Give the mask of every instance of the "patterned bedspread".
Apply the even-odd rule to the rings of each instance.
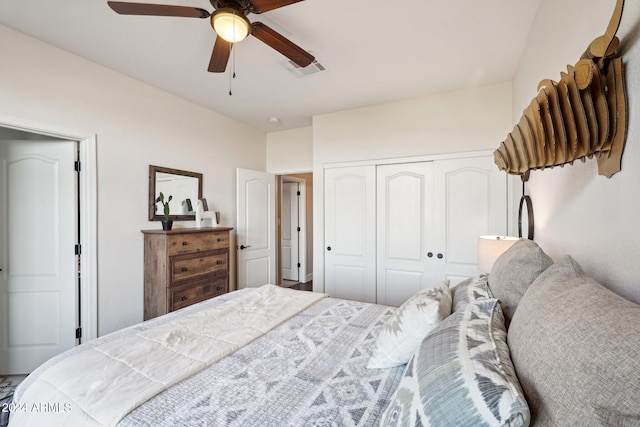
[[[375,340],[386,317],[393,313],[394,308],[358,302],[327,298],[314,305],[228,357],[161,393],[133,411],[121,421],[120,426],[278,426],[378,426],[379,419],[400,380],[404,367],[380,370],[367,370],[366,363],[375,346]]]

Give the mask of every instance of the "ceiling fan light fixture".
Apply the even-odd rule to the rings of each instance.
[[[211,24],[218,36],[227,41],[232,43],[236,43],[246,38],[250,32],[250,22],[243,14],[232,8],[222,8],[215,11],[211,16]]]

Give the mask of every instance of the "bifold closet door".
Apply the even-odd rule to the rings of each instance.
[[[325,291],[334,297],[376,303],[376,253],[375,189],[376,183],[374,165],[325,169],[325,246],[324,250],[325,272]]]
[[[434,272],[436,278],[451,280],[451,286],[465,279],[479,274],[477,267],[477,236],[490,234],[503,235],[507,234],[507,175],[496,167],[491,156],[441,160],[434,162],[434,185],[435,195],[434,214],[440,224],[433,229],[436,233],[433,247],[428,250],[435,254]],[[443,258],[438,258],[441,253]]]
[[[454,285],[466,278],[477,275],[477,236],[489,234],[507,234],[507,176],[496,168],[490,156],[395,164],[347,167],[325,169],[325,290],[336,297],[396,306],[400,305],[419,290],[430,288],[447,279]]]
[[[434,262],[426,255],[436,235],[434,228],[434,192],[433,161],[416,163],[381,165],[377,167],[377,303],[395,306],[399,306],[411,296],[421,290],[435,285],[433,268]]]

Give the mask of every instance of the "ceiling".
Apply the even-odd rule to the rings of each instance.
[[[236,44],[226,73],[217,74],[206,72],[216,36],[207,19],[116,15],[107,5],[106,0],[1,0],[0,5],[0,23],[266,132],[277,131],[311,125],[311,116],[427,95],[510,81],[516,70],[537,10],[541,0],[407,0],[392,3],[380,0],[307,0],[259,15],[248,15],[251,21],[262,21],[312,53],[326,70],[301,77],[287,69],[285,57],[253,37]],[[133,0],[139,2],[201,7],[209,11],[213,10],[208,0]],[[231,79],[229,71],[235,62],[236,79]],[[278,117],[278,123],[270,122],[270,117]]]

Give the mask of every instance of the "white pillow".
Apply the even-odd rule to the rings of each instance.
[[[432,288],[423,290],[414,295],[398,308],[392,317],[388,319],[378,337],[376,343],[376,347],[366,367],[372,369],[388,368],[406,364],[411,358],[429,332],[451,313],[452,300],[448,280]]]

